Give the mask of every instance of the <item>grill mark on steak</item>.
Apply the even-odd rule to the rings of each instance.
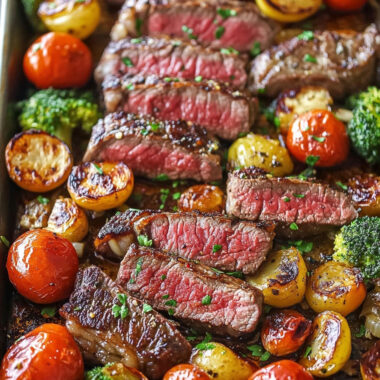
[[[99,120],[92,130],[92,134],[83,161],[99,160],[118,161],[124,162],[133,170],[134,174],[150,178],[154,178],[161,174],[167,175],[169,179],[191,179],[207,182],[222,179],[222,170],[220,164],[220,156],[216,154],[219,148],[219,143],[217,139],[210,136],[205,129],[193,124],[180,121],[158,121],[152,118],[143,118],[122,112],[108,114],[104,119]]]
[[[128,0],[124,5],[119,13],[119,17],[111,32],[111,38],[116,41],[129,36],[137,37],[142,34],[151,36],[168,35],[172,37],[180,37],[188,39],[195,39],[202,44],[214,48],[231,47],[241,51],[249,51],[255,42],[259,42],[262,48],[270,46],[273,38],[279,27],[274,21],[263,17],[254,3],[242,1],[199,1],[161,2],[146,0]],[[227,9],[234,9],[237,15],[226,18],[221,17],[218,13],[218,8]],[[221,34],[217,36],[217,28],[224,28]],[[189,28],[184,30],[184,26]]]
[[[138,38],[126,38],[119,41],[112,41],[105,50],[95,72],[96,81],[100,84],[107,75],[113,75],[120,76],[126,74],[147,76],[152,75],[160,77],[175,77],[185,79],[193,79],[199,76],[203,78],[228,83],[240,89],[244,88],[247,82],[247,74],[246,70],[247,60],[247,55],[228,54],[201,46],[193,40],[189,42],[179,38],[173,39],[166,36],[156,37],[145,36]],[[122,61],[128,58],[132,64],[127,65]]]
[[[146,210],[141,212],[127,211],[122,214],[113,216],[101,229],[95,241],[95,249],[104,256],[119,258],[124,255],[132,241],[136,241],[136,235],[145,235],[151,240],[154,247],[187,259],[196,260],[204,264],[226,271],[240,271],[246,274],[254,273],[265,259],[267,253],[272,247],[274,225],[259,224],[247,221],[237,221],[219,214],[181,213],[175,213],[152,211]]]
[[[262,292],[243,281],[223,274],[217,274],[208,267],[164,254],[156,250],[143,247],[139,247],[132,245],[122,262],[119,270],[117,282],[135,296],[150,303],[154,308],[172,313],[174,317],[178,318],[192,326],[198,326],[218,334],[228,334],[234,336],[239,336],[253,332],[257,325],[262,310]],[[210,303],[202,301],[207,296],[211,297]],[[135,268],[138,263],[141,270],[136,274]]]
[[[240,133],[247,133],[253,124],[258,107],[257,99],[250,96],[247,92],[236,90],[211,80],[199,82],[190,81],[173,78],[160,79],[154,76],[147,77],[126,75],[122,77],[109,76],[103,83],[104,102],[108,112],[120,111],[129,112],[141,115],[150,115],[161,120],[185,120],[202,126],[211,133],[225,139],[236,139]]]
[[[334,226],[341,226],[355,219],[358,215],[349,196],[324,184],[311,182],[290,178],[275,178],[247,170],[239,170],[229,173],[227,184],[227,196],[226,209],[228,214],[242,219],[268,221],[279,223],[276,233],[290,237],[299,235],[315,234]],[[290,230],[289,225],[295,222],[299,229],[295,231]],[[290,201],[285,201],[288,197]]]
[[[176,364],[186,362],[191,354],[191,346],[176,328],[174,323],[167,320],[161,315],[153,310],[144,314],[142,302],[127,293],[117,285],[97,267],[91,266],[78,272],[74,290],[69,300],[60,310],[60,315],[66,319],[66,325],[87,356],[103,364],[114,361],[120,361],[127,365],[139,368],[151,379],[160,379],[169,368]],[[114,317],[112,313],[112,306],[116,304],[120,305],[118,294],[126,295],[126,304],[130,313],[124,318]]]
[[[378,33],[375,26],[371,25],[362,33],[338,31],[315,31],[313,40],[305,41],[296,37],[269,49],[261,54],[253,61],[250,74],[249,87],[252,92],[256,93],[260,90],[270,97],[274,97],[282,91],[307,85],[315,85],[327,88],[333,97],[341,98],[348,94],[354,93],[367,87],[373,79],[375,74],[376,48],[376,37]],[[310,62],[304,58],[308,55],[314,57],[318,62]]]

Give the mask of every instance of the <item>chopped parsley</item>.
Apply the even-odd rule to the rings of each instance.
[[[325,141],[325,137],[321,137],[313,135],[311,135],[311,138],[316,141],[321,143]]]
[[[222,54],[228,54],[226,55],[234,54],[238,55],[239,53],[240,52],[235,49],[231,47],[228,48],[223,48],[220,50]],[[232,80],[234,79],[233,77]]]
[[[192,341],[193,341],[197,339],[197,336],[189,336],[185,338],[187,339],[185,340]]]
[[[290,202],[290,198],[288,197],[284,197],[283,200],[285,202]]]
[[[261,46],[260,42],[255,42],[253,46],[250,50],[250,55],[253,57],[255,57],[261,53]]]
[[[270,352],[267,351],[263,353],[260,357],[260,361],[265,361],[269,359],[271,355]]]
[[[307,346],[305,350],[305,352],[303,356],[305,358],[307,358],[310,354],[312,350],[311,346]]]
[[[305,30],[296,37],[300,40],[302,40],[309,41],[314,39],[314,35],[313,31]]]
[[[222,249],[222,245],[216,244],[213,246],[212,252],[215,253],[221,250]]]
[[[105,174],[104,173],[101,167],[95,163],[93,163],[93,165],[98,173],[101,175]]]
[[[165,274],[161,276],[161,280],[164,281],[167,277]]]
[[[149,134],[149,130],[148,130],[144,128],[144,129],[141,130],[141,134],[144,136],[147,136]]]
[[[167,309],[169,310],[167,311],[170,316],[174,315],[175,311],[174,309],[170,308],[171,309]]]
[[[293,194],[294,197],[299,198],[303,198],[306,196],[303,194]]]
[[[187,34],[188,38],[191,39],[197,39],[197,35],[196,37],[193,33],[193,29],[190,28],[185,25],[182,26],[182,31]]]
[[[152,131],[156,132],[159,128],[159,123],[152,122],[151,124],[150,122],[150,126],[152,130]]]
[[[156,181],[165,181],[169,179],[169,177],[165,174],[161,174],[157,175],[154,179]]]
[[[279,117],[275,116],[277,117],[274,117],[273,121],[275,126],[277,127],[275,128],[279,128],[281,123]]]
[[[310,130],[310,126],[308,125],[304,126],[303,127],[302,125],[301,130],[305,132],[309,130]]]
[[[128,57],[124,57],[123,56],[122,61],[127,67],[132,67],[134,66],[132,60]]]
[[[225,27],[221,26],[220,26],[216,29],[215,33],[215,37],[216,39],[220,39],[223,35],[225,31]]]
[[[143,312],[146,313],[147,313],[153,310],[153,308],[148,304],[144,303],[143,306]]]
[[[142,38],[133,38],[132,40],[131,38],[131,43],[136,44],[138,44],[142,42]]]
[[[260,345],[250,345],[252,346],[247,346],[247,349],[251,352],[252,356],[259,357],[260,359],[260,361],[265,361],[269,359],[270,358],[270,354],[269,352],[264,350]]]
[[[37,196],[37,199],[40,204],[47,205],[49,202],[49,198],[43,197],[42,195],[38,195],[40,196]]]
[[[166,301],[165,304],[167,306],[171,306],[176,307],[177,305],[177,301],[173,299],[170,299]]]
[[[126,85],[125,88],[125,89],[131,91],[132,89],[133,91],[135,87],[133,83],[130,83]]]
[[[305,253],[309,253],[313,248],[313,242],[309,242],[301,240],[297,240],[299,241],[288,241],[288,244],[297,248],[300,252]]]
[[[163,299],[168,299],[170,297],[169,294],[165,294],[167,295],[163,295],[162,298]]]
[[[258,90],[257,88],[257,93],[260,94],[265,94],[266,90],[265,88],[259,88]]]
[[[313,56],[307,53],[308,54],[305,54],[303,59],[305,62],[316,63],[317,63],[317,59]]]
[[[164,209],[167,199],[169,195],[170,191],[169,189],[162,189],[164,188],[160,189],[160,199],[161,203],[159,207],[160,210]]]
[[[237,278],[243,279],[243,277],[244,277],[242,272],[240,271],[234,271],[232,272],[226,272],[227,275]]]
[[[218,7],[217,12],[223,19],[226,19],[233,16],[236,16],[237,13],[236,10],[232,9],[227,9],[219,8]]]
[[[294,222],[292,222],[289,227],[291,230],[296,231],[299,229],[298,225]]]
[[[360,338],[364,336],[365,336],[366,330],[365,325],[361,324],[358,332],[356,334],[355,332],[355,337]]]
[[[152,247],[153,242],[145,235],[138,235],[137,238],[139,245],[147,247]]]
[[[320,156],[308,155],[310,156],[307,156],[306,160],[306,164],[310,166],[314,166],[318,161],[320,158]]]
[[[43,308],[42,307],[41,314],[44,317],[54,317],[55,313],[56,315],[57,308],[54,306],[47,306]]]
[[[346,191],[348,190],[348,186],[339,181],[337,181],[336,184],[338,186],[343,190]]]
[[[209,295],[207,295],[203,297],[201,302],[203,306],[204,305],[210,305],[212,300],[212,297]]]
[[[177,200],[181,197],[181,193],[179,192],[177,192],[172,195],[173,200]]]
[[[136,33],[139,37],[142,33],[141,28],[143,24],[143,20],[139,18],[136,18],[135,25]]]
[[[115,304],[112,307],[112,313],[115,318],[121,317],[119,318],[124,319],[128,316],[129,313],[129,310],[127,306],[126,305],[127,296],[125,294],[119,293],[118,295],[117,293],[117,298],[121,305]]]
[[[202,81],[203,77],[201,76],[196,76],[194,80],[196,81],[194,82],[198,82],[198,83]]]
[[[205,337],[202,342],[196,345],[195,348],[201,351],[206,350],[211,350],[215,348],[215,345],[209,342],[212,340],[212,335],[208,333],[206,333]]]
[[[173,188],[177,188],[179,185],[179,181],[177,180],[175,181],[173,181],[172,186]]]

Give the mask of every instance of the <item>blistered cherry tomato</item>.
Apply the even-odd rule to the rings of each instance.
[[[27,232],[20,236],[12,245],[9,250],[7,262],[8,275],[11,282],[20,294],[35,303],[46,304],[59,301],[68,297],[72,291],[79,264],[77,254],[71,242],[47,230],[36,229]]]
[[[367,0],[327,0],[325,1],[329,8],[333,9],[333,10],[345,12],[354,11],[361,9],[367,2]]]
[[[92,58],[90,50],[82,41],[77,38],[65,33],[60,33],[53,32],[42,35],[29,47],[24,57],[23,65],[25,74],[29,80],[38,88],[43,89],[51,87],[56,88],[83,87],[89,81],[92,71]]]
[[[0,371],[0,380],[82,380],[84,376],[84,366],[82,356],[76,343],[66,327],[56,324],[43,324],[27,334],[11,346],[5,355],[3,359]]]
[[[333,166],[342,163],[347,157],[349,150],[349,141],[344,124],[335,117],[330,111],[324,110],[313,110],[300,115],[291,123],[286,140],[286,144],[290,152],[297,160],[318,166],[323,167]]]
[[[210,380],[210,377],[204,372],[198,368],[191,364],[181,364],[172,368],[164,374],[163,380]]]
[[[311,325],[311,321],[307,319],[301,314],[294,310],[285,310],[272,311],[266,318],[265,318],[261,332],[261,338],[264,348],[273,355],[278,356],[286,355],[297,351],[303,344],[310,333]]]
[[[313,380],[313,376],[309,373],[299,364],[293,361],[289,360],[282,360],[270,364],[262,368],[251,376],[248,380]]]

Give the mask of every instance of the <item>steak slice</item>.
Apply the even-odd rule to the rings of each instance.
[[[145,76],[154,75],[160,77],[175,77],[185,79],[193,79],[200,76],[207,79],[228,83],[240,89],[244,88],[247,82],[247,74],[246,69],[247,57],[236,54],[234,51],[227,49],[219,51],[203,47],[194,41],[187,41],[180,39],[171,39],[165,36],[159,37],[146,37],[128,38],[115,42],[111,42],[105,50],[94,74],[98,84],[108,75],[120,76],[124,74],[140,75]]]
[[[176,364],[186,362],[191,354],[191,346],[176,328],[175,324],[153,310],[147,313],[143,311],[143,303],[130,295],[117,285],[97,267],[91,266],[78,272],[74,290],[69,300],[60,310],[60,315],[66,319],[66,325],[86,356],[95,362],[106,364],[110,362],[121,362],[130,367],[138,368],[151,379],[160,379],[169,368]],[[128,311],[126,316],[120,315],[116,317],[112,309],[114,305],[122,306],[122,300]]]
[[[128,210],[122,214],[113,217],[101,228],[95,241],[95,247],[98,252],[106,256],[122,257],[132,242],[136,240],[136,235],[145,235],[152,243],[153,247],[172,253],[184,258],[198,261],[204,264],[226,271],[240,271],[246,274],[254,273],[265,259],[267,252],[271,249],[274,236],[272,225],[259,224],[247,221],[237,221],[219,214],[177,213],[146,211],[137,212]]]
[[[349,196],[324,184],[311,182],[292,178],[277,178],[268,176],[253,169],[244,169],[229,173],[227,184],[227,195],[226,210],[229,215],[255,221],[277,222],[279,226],[276,232],[284,236],[292,237],[318,233],[334,226],[341,226],[355,219],[358,215]]]
[[[133,245],[124,258],[119,269],[117,282],[129,292],[138,298],[150,303],[156,309],[165,311],[192,326],[198,326],[219,334],[228,334],[234,336],[239,336],[253,332],[257,325],[261,314],[263,298],[261,291],[253,287],[246,282],[223,274],[218,274],[206,266],[163,254],[156,250]]]
[[[83,159],[85,161],[97,160],[120,161],[124,162],[133,170],[134,174],[152,178],[159,176],[164,176],[169,179],[192,179],[206,182],[222,179],[222,171],[220,163],[220,156],[216,154],[219,148],[219,141],[209,136],[203,128],[180,121],[158,121],[152,118],[140,118],[135,115],[119,112],[107,115],[104,119],[99,120],[92,130],[91,138]]]
[[[245,92],[231,88],[210,80],[198,82],[181,80],[177,78],[168,78],[160,79],[153,77],[144,78],[140,76],[132,77],[128,75],[121,78],[109,77],[103,83],[104,102],[108,112],[119,110],[144,115],[150,115],[161,120],[185,120],[202,126],[210,132],[224,139],[236,139],[240,133],[247,133],[253,124],[258,106],[257,98],[253,98]]]
[[[371,83],[375,74],[376,48],[376,37],[378,33],[375,26],[371,25],[362,33],[338,31],[313,32],[311,40],[304,40],[296,37],[262,53],[253,61],[250,76],[250,90],[255,93],[261,91],[270,97],[274,97],[282,91],[307,85],[315,85],[327,88],[333,97],[340,98],[365,88]]]
[[[207,46],[218,49],[225,47],[231,47],[240,51],[249,51],[255,43],[260,43],[262,48],[269,47],[278,28],[276,23],[263,17],[254,3],[241,1],[168,1],[146,0],[127,0],[119,13],[119,17],[111,32],[111,39],[118,40],[128,36],[137,37],[144,35],[156,36],[164,34],[173,37],[182,37],[190,40],[194,39]]]

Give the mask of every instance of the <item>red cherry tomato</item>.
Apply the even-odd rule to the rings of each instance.
[[[367,2],[367,0],[327,0],[325,1],[329,8],[333,9],[333,10],[345,12],[354,11],[361,9]]]
[[[302,162],[310,163],[313,158],[319,157],[315,164],[317,166],[324,167],[333,166],[341,163],[346,159],[349,152],[349,141],[344,124],[335,117],[330,111],[324,110],[313,110],[300,115],[291,123],[286,140],[286,145],[293,156],[298,160]]]
[[[313,380],[313,376],[309,373],[299,364],[293,361],[289,360],[282,360],[270,364],[262,368],[258,371],[253,374],[248,380]]]
[[[164,374],[163,380],[210,380],[210,377],[204,372],[198,368],[191,364],[181,364],[172,368]]]
[[[92,58],[91,53],[87,46],[80,40],[68,34],[51,32],[43,35],[36,40],[29,48],[24,57],[23,65],[25,74],[29,80],[38,88],[43,89],[51,87],[56,88],[83,87],[89,81],[92,71]]]
[[[279,310],[271,313],[265,318],[261,332],[261,338],[264,348],[273,355],[278,356],[286,355],[297,351],[303,344],[310,333],[312,322],[295,310]]]
[[[50,231],[37,229],[25,233],[18,238],[12,245],[9,250],[7,262],[8,275],[11,282],[20,294],[26,298],[36,303],[46,304],[59,301],[68,297],[73,289],[76,274],[78,270],[79,263],[77,254],[72,244],[67,240],[54,234]]]
[[[82,356],[76,343],[66,327],[56,324],[43,324],[30,332],[11,346],[3,358],[0,370],[0,380],[83,380],[84,374],[84,366]]]

